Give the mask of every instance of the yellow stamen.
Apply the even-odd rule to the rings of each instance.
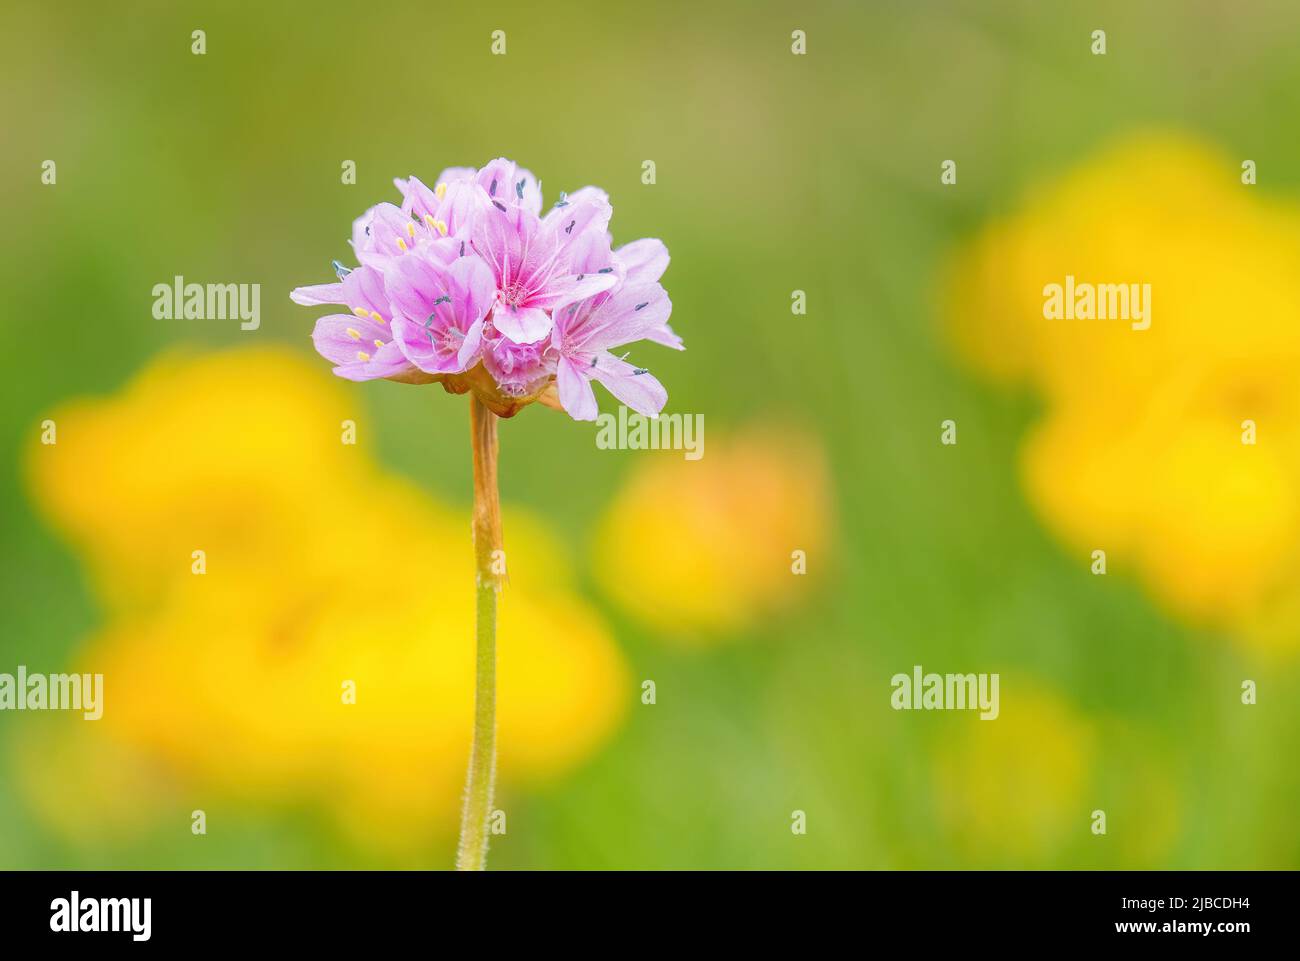
[[[370,355],[365,352],[358,351],[357,356],[358,360],[364,362],[368,362],[370,359]]]
[[[353,308],[353,313],[357,316],[362,318],[366,318],[368,316],[368,312],[364,308],[360,307]]]
[[[402,252],[407,252],[408,248],[404,240],[398,237],[397,244]]]
[[[376,348],[382,349],[385,343],[380,340],[376,339],[373,342]]]
[[[433,226],[442,236],[446,236],[448,232],[447,224],[443,221],[439,220],[433,220]]]
[[[441,200],[445,198],[447,188],[445,183],[440,183],[435,186],[434,192],[437,198]]]
[[[415,226],[413,222],[407,222],[407,231],[409,236],[414,240],[415,234]]]
[[[388,322],[377,312],[371,311],[369,316],[378,323],[382,324],[386,324]]]
[[[350,327],[346,329],[346,333],[353,339],[358,341],[361,339],[361,335],[359,331],[354,328]]]

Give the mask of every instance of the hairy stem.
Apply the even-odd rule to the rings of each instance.
[[[472,528],[476,563],[476,667],[475,708],[472,749],[466,786],[456,867],[459,871],[485,869],[495,774],[496,613],[501,577],[496,571],[504,569],[498,482],[498,418],[470,393],[470,407],[474,489]]]

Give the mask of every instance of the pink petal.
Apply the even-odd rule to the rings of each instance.
[[[607,232],[612,209],[604,192],[591,188],[586,188],[571,196],[565,206],[555,208],[546,215],[545,229],[554,235],[559,246],[563,250],[583,237],[590,230],[602,235]]]
[[[573,419],[581,421],[595,420],[598,413],[598,406],[591,384],[580,368],[579,364],[570,358],[566,357],[561,359],[557,367],[557,384],[561,404]]]
[[[488,192],[491,199],[507,205],[520,206],[535,215],[540,215],[542,204],[541,186],[531,172],[504,158],[499,158],[491,161],[477,172],[474,179],[478,185]]]
[[[433,259],[423,256],[421,251],[394,260],[388,271],[388,293],[393,307],[407,318],[419,324],[423,323],[432,311],[434,304],[442,298],[450,295],[450,290],[453,285],[449,269]]]
[[[344,301],[351,309],[361,308],[368,313],[377,313],[386,320],[391,312],[388,293],[385,286],[384,275],[374,267],[362,266],[350,272],[342,281]]]
[[[321,355],[335,364],[356,363],[358,352],[375,353],[374,340],[386,341],[389,336],[388,329],[374,322],[351,315],[328,315],[317,320],[312,336],[314,345]],[[347,332],[355,331],[358,336],[354,337]]]
[[[422,219],[426,214],[436,217],[440,206],[440,202],[433,190],[426,185],[415,176],[411,176],[406,182],[396,180],[395,183],[403,194],[404,200],[401,206],[402,212],[409,215],[413,213],[417,217]]]
[[[667,401],[667,392],[659,381],[647,372],[607,353],[596,356],[597,364],[588,371],[588,375],[599,381],[618,399],[629,407],[646,416],[657,417]]]
[[[674,332],[667,323],[660,327],[646,332],[643,336],[644,340],[652,342],[677,350],[685,350],[682,338]]]
[[[539,262],[535,253],[542,245],[535,242],[539,231],[539,223],[536,216],[520,207],[508,206],[498,200],[490,203],[475,220],[471,234],[471,247],[492,269],[498,285],[503,286],[513,284],[539,270],[545,265]],[[553,240],[547,247],[553,251]],[[526,256],[531,263],[524,264]]]
[[[498,302],[493,315],[493,324],[498,331],[510,340],[520,344],[533,343],[542,339],[550,333],[552,326],[551,316],[544,310],[536,307],[512,307]]]
[[[570,304],[584,300],[614,287],[618,282],[618,277],[614,272],[598,273],[591,274],[577,274],[552,278],[546,286],[530,298],[530,304],[549,309],[561,303]]]
[[[492,307],[496,289],[494,277],[489,267],[477,256],[469,255],[451,262],[449,272],[452,283],[453,304],[456,315],[464,320],[466,325],[463,329],[468,329],[468,325],[483,318]]]
[[[659,281],[671,260],[666,246],[658,239],[646,238],[629,243],[617,249],[614,253],[615,258],[624,265],[628,283],[647,283]]]
[[[485,322],[481,319],[470,326],[458,354],[459,371],[469,370],[478,359],[482,346],[482,334]]]
[[[449,185],[453,183],[458,183],[472,180],[477,172],[475,168],[467,167],[450,167],[443,170],[434,182],[435,185],[445,183]]]
[[[577,333],[577,347],[586,350],[604,350],[641,340],[650,332],[665,325],[671,312],[671,302],[663,288],[657,283],[626,286],[612,294],[594,313]]]
[[[291,292],[290,297],[293,302],[303,306],[334,305],[346,303],[342,283],[328,283],[296,288]]]

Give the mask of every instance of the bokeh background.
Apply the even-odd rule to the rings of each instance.
[[[0,671],[104,671],[106,717],[0,712],[0,868],[449,866],[471,717],[469,462],[465,402],[434,387],[342,383],[310,349],[314,312],[288,302],[291,287],[326,280],[360,210],[395,195],[391,178],[510,156],[539,174],[547,197],[591,183],[610,191],[616,242],[658,235],[674,256],[664,280],[687,352],[642,351],[670,393],[669,410],[705,415],[705,457],[596,449],[594,430],[539,406],[502,425],[502,485],[512,586],[503,603],[500,805],[508,819],[489,856],[492,868],[1300,867],[1300,578],[1300,388],[1300,266],[1299,9],[1293,3],[555,3],[9,4],[3,34],[0,275],[10,362],[0,384]],[[1065,275],[1155,284],[1153,329],[1044,326],[1040,287]],[[890,676],[925,669],[1001,673],[1001,718],[889,709]],[[198,283],[260,283],[262,324],[153,319],[151,287],[178,274]],[[1092,549],[1108,549],[1107,576],[1090,573]],[[1257,445],[1239,443],[1244,418],[1259,422]],[[942,160],[957,160],[958,184],[940,185]],[[507,56],[488,53],[494,29],[507,31]],[[192,549],[208,551],[207,575],[190,573]],[[938,443],[947,418],[958,422],[957,446]],[[1258,682],[1258,704],[1241,704],[1242,680]],[[1089,832],[1094,809],[1107,811],[1107,836]],[[45,419],[57,422],[58,444],[38,443]],[[807,291],[807,315],[790,313],[793,290]],[[807,551],[807,575],[790,573],[793,550]],[[1107,31],[1107,55],[1090,53],[1094,29]],[[207,54],[191,54],[192,30],[206,30]],[[791,54],[794,29],[807,31],[807,55]],[[1240,183],[1245,158],[1258,164],[1258,184]],[[356,421],[358,444],[339,443],[345,419]],[[39,182],[44,160],[57,162],[57,185]],[[340,183],[342,161],[356,161],[357,184]]]

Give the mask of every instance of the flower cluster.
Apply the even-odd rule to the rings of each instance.
[[[1026,385],[1042,399],[1041,412],[1021,451],[1020,477],[1033,506],[1075,554],[1083,559],[1104,548],[1113,570],[1134,570],[1162,607],[1198,626],[1229,631],[1243,643],[1265,649],[1300,650],[1300,386],[1300,363],[1300,216],[1294,203],[1242,186],[1237,160],[1194,139],[1155,131],[1126,138],[1036,189],[1019,209],[987,226],[953,265],[947,280],[947,321],[954,345],[975,371],[1006,385]],[[1149,284],[1155,296],[1146,331],[1124,322],[1046,320],[1045,287],[1070,275],[1089,282]]]
[[[645,415],[657,416],[666,402],[666,391],[654,376],[611,351],[642,339],[683,350],[681,340],[667,324],[672,305],[659,280],[670,259],[665,245],[657,239],[642,239],[614,249],[608,227],[612,212],[606,193],[591,186],[561,197],[543,216],[540,182],[528,171],[503,158],[478,169],[446,169],[431,188],[415,177],[395,182],[404,197],[401,206],[381,202],[354,222],[352,242],[358,268],[333,263],[340,282],[297,288],[290,296],[299,305],[345,305],[351,313],[322,316],[312,334],[316,349],[350,380],[386,379],[411,383],[439,382],[454,394],[472,390],[495,413],[508,417],[533,400],[560,407],[577,420],[594,420],[598,409],[591,381],[598,380],[619,400]]]
[[[26,482],[33,502],[76,549],[102,616],[100,625],[73,649],[69,669],[104,673],[110,684],[101,721],[45,724],[24,736],[15,779],[4,769],[5,791],[26,792],[36,814],[72,840],[137,838],[166,818],[177,797],[201,796],[250,816],[284,808],[307,810],[391,868],[418,865],[435,839],[455,830],[471,736],[475,677],[463,640],[473,636],[472,556],[465,550],[463,512],[379,463],[366,430],[350,445],[324,426],[364,417],[356,398],[298,353],[279,347],[163,354],[113,395],[80,398],[49,412],[59,427],[58,444],[30,442]],[[605,746],[627,715],[628,663],[595,607],[575,590],[571,553],[551,523],[514,504],[510,513],[510,603],[500,607],[501,628],[511,646],[498,665],[501,777],[512,792],[560,779]],[[357,571],[379,571],[386,595],[378,605],[357,601]],[[206,574],[196,577],[194,549],[205,551]],[[383,504],[380,510],[350,510],[357,504]]]

